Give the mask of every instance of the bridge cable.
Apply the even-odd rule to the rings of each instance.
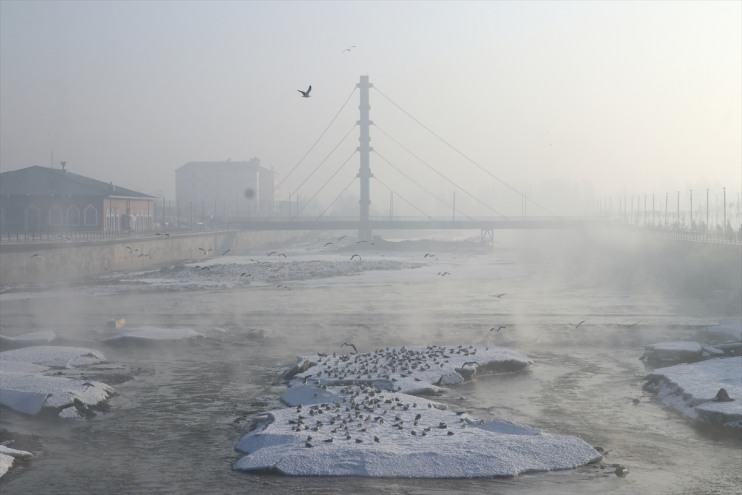
[[[276,187],[278,190],[281,186],[304,160],[307,156],[314,148],[326,133],[335,121],[352,97],[357,90],[357,86],[354,86],[353,90],[349,96],[342,105],[338,111],[332,119],[328,125],[322,132],[315,142],[313,143],[309,149],[283,178]]]
[[[472,194],[444,175],[433,167],[420,157],[400,143],[376,124],[373,126],[393,142],[406,151],[434,172],[470,197],[482,205],[486,208],[507,220],[511,220],[507,216],[500,212]]]
[[[356,177],[353,177],[346,187],[336,196],[333,200],[320,214],[317,218],[318,219],[322,217],[338,200],[355,181],[357,179],[357,175]]]
[[[450,148],[482,171],[502,184],[512,191],[523,197],[523,193],[504,181],[472,159],[464,153],[449,143],[413,116],[380,90],[375,84],[373,87],[378,93],[389,101],[393,105],[415,122]],[[528,197],[526,197],[526,201],[531,203],[542,209],[548,213],[556,216],[553,212],[539,203]]]
[[[406,178],[411,182],[416,185],[428,194],[449,208],[453,208],[455,212],[457,211],[461,214],[468,219],[473,221],[474,219],[460,210],[456,209],[452,204],[448,203],[445,199],[441,198],[434,193],[423,186],[420,182],[413,179],[408,175],[375,150],[373,150],[376,155],[402,175]]]
[[[354,123],[349,130],[340,140],[333,148],[315,168],[310,174],[294,191],[290,192],[290,195],[298,192],[298,191],[319,169],[334,152],[345,140],[348,136],[353,130],[357,126]],[[278,206],[274,208],[269,218],[272,218],[274,214],[282,208],[286,203],[286,201],[282,201]]]
[[[316,197],[327,185],[343,168],[348,161],[354,156],[357,151],[358,150],[354,150],[348,157],[324,183],[304,205],[302,208],[297,211],[296,216],[298,217],[300,213],[304,210],[305,207],[311,203]]]
[[[373,175],[373,178],[392,192],[398,196],[404,201],[415,209],[422,214],[431,220],[436,221],[438,220],[429,215],[416,206],[402,195],[400,194],[382,181],[377,177]]]
[[[349,130],[332,149],[309,175],[305,179],[301,184],[294,189],[293,193],[297,193],[300,188],[305,185],[308,180],[312,177],[327,160],[337,149],[341,145],[356,126],[356,124],[354,124]]]

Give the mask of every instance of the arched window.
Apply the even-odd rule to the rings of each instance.
[[[26,232],[40,232],[40,209],[31,203],[26,209],[25,214]]]
[[[90,204],[85,208],[83,218],[84,216],[84,226],[98,226],[98,210],[92,205]]]
[[[70,206],[67,210],[67,225],[72,226],[80,226],[80,209],[75,206]]]
[[[57,205],[53,205],[49,211],[49,225],[53,227],[58,226],[63,226],[63,212],[61,208]]]

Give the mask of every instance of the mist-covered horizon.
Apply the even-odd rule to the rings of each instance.
[[[585,207],[586,202],[622,197],[682,192],[684,209],[691,189],[701,198],[709,188],[712,206],[725,187],[728,201],[739,206],[742,172],[742,6],[737,2],[237,2],[4,2],[0,3],[0,172],[66,161],[70,171],[151,194],[174,198],[175,169],[190,161],[243,161],[255,157],[277,173],[277,198],[314,195],[337,169],[341,171],[316,198],[324,206],[340,195],[342,204],[357,205],[357,148],[358,92],[354,90],[361,74],[371,77],[371,132],[372,208],[386,213],[393,192],[395,212],[412,215],[403,197],[430,214],[451,211],[428,193],[450,200],[458,187],[457,206],[467,207],[466,191],[501,208],[517,206],[522,199],[501,181],[557,214]],[[310,99],[297,92],[312,84]],[[529,214],[542,213],[530,205]]]

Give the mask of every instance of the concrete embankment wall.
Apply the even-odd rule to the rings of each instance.
[[[210,232],[183,234],[173,234],[166,238],[156,236],[137,238],[65,243],[10,243],[0,244],[0,285],[60,281],[68,281],[115,271],[132,271],[154,268],[163,264],[218,256],[228,249],[235,254],[265,245],[280,242],[300,236],[302,232],[262,231],[215,231]],[[211,251],[205,256],[199,248]]]

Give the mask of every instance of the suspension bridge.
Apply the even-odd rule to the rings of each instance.
[[[471,193],[406,147],[391,135],[374,124],[370,117],[370,89],[374,87],[367,76],[361,76],[359,83],[330,123],[312,147],[281,181],[278,188],[294,173],[307,155],[325,134],[357,89],[360,97],[358,126],[359,130],[359,146],[318,190],[301,206],[298,201],[293,213],[291,199],[279,204],[270,215],[250,218],[241,225],[243,230],[358,230],[358,241],[371,241],[374,230],[480,230],[483,242],[492,242],[495,229],[574,229],[584,227],[599,221],[598,217],[563,217],[553,214],[546,208],[503,180],[450,144],[379,90],[374,89],[400,111],[447,146],[463,159],[518,197],[521,202],[522,212],[521,216],[509,216],[502,213],[476,195]],[[370,194],[372,178],[395,194],[394,190],[371,172],[371,151],[383,161],[409,180],[414,182],[433,198],[448,205],[452,213],[450,218],[445,219],[429,215],[399,193],[395,195],[422,214],[418,217],[372,217],[370,213]],[[493,215],[472,217],[461,212],[455,205],[455,191],[453,197],[453,204],[449,204],[420,184],[418,178],[411,177],[370,146],[372,126],[394,143],[406,151],[459,191],[470,201],[489,211]],[[328,185],[355,154],[359,153],[360,163],[357,175],[319,216],[311,217],[299,215],[305,207],[323,189]],[[360,187],[359,216],[355,218],[325,216],[326,212],[353,183],[357,179]],[[527,205],[533,205],[547,214],[539,216],[526,216]],[[310,174],[310,178],[324,162],[324,160]],[[344,139],[349,135],[355,126],[342,138]]]

